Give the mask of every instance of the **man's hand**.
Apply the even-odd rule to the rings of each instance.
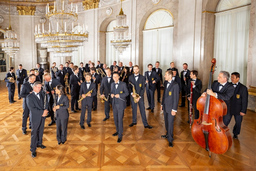
[[[79,81],[78,83],[79,87],[81,84]]]
[[[121,95],[117,94],[116,93],[115,98],[120,98],[120,96]]]
[[[136,99],[137,104],[141,98],[142,97],[140,97]]]
[[[104,98],[105,96],[103,94],[99,97]]]
[[[155,84],[157,82],[155,80],[151,83]]]
[[[195,85],[195,81],[191,81],[193,87]]]
[[[177,112],[173,111],[171,112],[172,116],[175,116],[177,114],[175,113]]]
[[[133,94],[132,97],[135,98],[137,96]]]
[[[207,89],[207,94],[211,96],[216,97],[216,95],[211,89]]]
[[[200,95],[203,97],[207,96],[206,95],[206,92],[205,92]]]
[[[190,101],[191,98],[190,97],[186,98]]]
[[[114,94],[111,94],[111,98],[114,98]]]
[[[81,81],[80,79],[80,83],[83,83],[82,79]]]
[[[57,109],[60,109],[60,106],[58,105],[54,107]]]
[[[240,112],[241,117],[242,116],[245,116],[246,114],[242,112]]]
[[[148,83],[148,80],[146,80],[146,83]]]
[[[49,94],[51,92],[47,91],[46,90],[46,94]]]
[[[82,94],[82,97],[83,99],[87,97],[86,96],[85,94]]]
[[[87,96],[90,97],[91,97],[91,93],[88,93]]]
[[[57,106],[53,107],[53,111],[56,112],[56,107]]]
[[[46,108],[43,113],[42,117],[46,117],[48,113],[48,110]]]

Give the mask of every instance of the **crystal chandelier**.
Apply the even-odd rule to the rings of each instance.
[[[10,56],[8,57],[13,57],[19,50],[19,41],[17,39],[17,35],[12,29],[11,25],[10,8],[10,2],[9,5],[9,26],[6,30],[4,34],[4,42],[2,44],[2,50],[8,55]]]
[[[120,54],[130,45],[131,41],[129,34],[128,36],[129,26],[126,25],[126,16],[123,11],[122,6],[122,1],[124,0],[121,0],[121,9],[119,15],[116,16],[117,23],[116,27],[113,28],[114,32],[114,38],[115,39],[111,40],[111,44],[115,47],[115,49],[119,51]]]
[[[78,16],[78,9],[77,4],[75,7],[72,2],[70,7],[72,8],[68,9],[68,0],[56,0],[52,9],[50,7],[47,3],[46,10],[46,16],[49,20],[48,30],[45,29],[45,23],[39,24],[35,26],[35,39],[36,43],[41,43],[42,48],[47,48],[47,52],[53,52],[53,56],[72,56],[72,52],[78,50],[78,46],[82,46],[84,41],[88,41],[88,35],[87,26],[80,26],[80,23],[75,29],[74,24],[77,20]]]

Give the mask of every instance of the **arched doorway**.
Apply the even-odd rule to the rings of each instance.
[[[216,10],[215,30],[214,49],[214,56],[217,60],[217,70],[219,71],[224,70],[230,72],[230,73],[235,72],[240,72],[240,81],[244,84],[246,84],[247,76],[247,65],[249,42],[249,34],[250,12],[250,6],[247,5],[251,3],[251,0],[220,0]],[[217,79],[218,73],[213,76]]]
[[[170,61],[172,61],[173,33],[173,27],[174,27],[172,14],[168,10],[162,9],[160,9],[155,11],[150,15],[146,21],[143,32],[143,72],[147,70],[147,66],[150,62],[154,65],[156,61],[160,61],[160,66],[165,72],[169,66]]]

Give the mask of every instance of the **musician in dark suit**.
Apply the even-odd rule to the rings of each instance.
[[[78,107],[78,103],[77,101],[79,100],[79,96],[80,86],[81,85],[78,73],[79,73],[79,69],[78,66],[74,66],[73,69],[73,73],[70,77],[71,91],[71,110],[72,112],[76,112],[74,108],[75,106],[76,108],[76,110],[81,110]]]
[[[154,112],[155,103],[154,102],[154,95],[156,87],[156,83],[161,80],[160,79],[160,78],[155,71],[152,71],[152,66],[153,68],[152,64],[148,64],[148,71],[146,71],[144,75],[145,75],[146,79],[146,90],[148,101],[149,108],[148,106],[147,110],[150,110],[151,108],[151,112]]]
[[[129,126],[131,127],[137,124],[137,104],[139,105],[140,111],[141,116],[143,124],[145,128],[152,129],[153,127],[148,124],[145,111],[144,97],[145,87],[145,78],[144,76],[139,74],[139,66],[137,65],[136,64],[133,68],[134,74],[130,75],[129,78],[129,84],[128,88],[131,95],[132,111],[133,120],[131,124]],[[135,91],[136,95],[137,93],[139,97],[135,97],[137,96],[132,92]]]
[[[37,63],[36,66],[36,68],[34,69],[38,70],[40,80],[43,81],[44,69],[42,68],[41,67],[39,63]]]
[[[34,74],[36,77],[35,83],[37,81],[41,82],[39,75],[36,75],[35,73],[35,69],[31,69],[29,73],[29,75]],[[28,82],[29,78],[30,77],[27,77],[25,78],[23,83],[24,83]]]
[[[134,73],[133,68],[133,64],[130,60],[129,64],[128,68],[129,66],[129,73],[133,74]]]
[[[164,117],[166,130],[166,135],[162,135],[161,137],[163,138],[167,138],[169,142],[169,146],[172,147],[173,147],[173,138],[174,120],[177,113],[178,104],[179,100],[179,88],[178,84],[174,81],[172,79],[173,75],[171,70],[165,72],[165,80],[163,96],[162,101],[162,109],[164,113]]]
[[[58,68],[56,66],[56,62],[54,62],[53,61],[52,66],[50,69],[51,77],[56,79],[57,78],[56,73],[58,70]]]
[[[106,100],[104,101],[105,113],[105,118],[102,120],[105,121],[111,116],[109,116],[111,100],[110,96],[111,86],[111,85],[114,81],[112,77],[111,76],[111,71],[108,67],[106,70],[106,74],[107,76],[103,78],[100,86],[100,90],[101,98],[105,98],[104,97],[108,100],[106,102]]]
[[[99,76],[96,72],[96,68],[94,67],[93,67],[90,69],[92,80],[91,80],[94,84],[95,82],[96,88],[96,95],[93,96],[93,103],[92,107],[94,111],[97,110],[97,99],[98,85],[101,81],[101,79],[100,74]]]
[[[114,82],[111,85],[111,92],[112,104],[114,120],[116,128],[116,133],[113,134],[113,136],[118,136],[118,138],[117,142],[119,143],[122,141],[123,127],[123,121],[124,111],[126,107],[126,98],[129,94],[126,84],[126,83],[119,81],[119,75],[116,71],[114,74],[113,72],[113,78]]]
[[[41,90],[42,86],[41,82],[35,82],[33,86],[33,92],[29,94],[26,98],[27,105],[30,111],[30,117],[32,129],[31,132],[31,140],[30,151],[32,152],[32,156],[33,158],[36,157],[36,148],[39,147],[43,149],[47,147],[42,144],[43,138],[43,133],[44,129],[45,117],[47,116],[48,110],[47,111],[48,105],[47,100],[44,92],[42,91]]]
[[[86,72],[90,72],[90,66],[92,62],[91,61],[87,61],[89,62],[85,65],[85,70]]]
[[[85,77],[84,73],[85,71],[85,67],[83,66],[83,62],[80,63],[79,71],[79,75],[80,81],[81,83],[85,81]]]
[[[120,81],[125,82],[128,88],[129,82],[128,83],[129,77],[131,74],[129,70],[129,67],[124,67],[123,72],[121,72],[120,76],[119,80],[120,78]],[[127,96],[126,99],[126,105],[129,106],[130,106],[130,96]]]
[[[90,73],[87,73],[86,76],[86,82],[82,83],[81,86],[80,90],[80,94],[83,99],[81,103],[82,103],[82,109],[80,117],[80,125],[82,129],[85,129],[84,124],[86,108],[87,108],[87,123],[88,127],[91,127],[91,123],[90,125],[91,119],[91,113],[93,102],[93,97],[97,95],[96,90],[96,85],[93,81],[92,83],[92,77]]]
[[[67,75],[68,72],[68,84],[70,85],[70,78],[72,74],[73,76],[73,71],[72,70],[69,66],[69,64],[67,61],[65,64],[64,70]],[[70,86],[68,87],[67,85],[66,90],[67,94],[69,94],[69,92]]]
[[[56,129],[58,145],[63,144],[66,142],[67,138],[67,129],[69,114],[68,110],[69,106],[69,100],[67,96],[65,94],[65,87],[62,85],[58,85],[55,90],[56,92],[57,97],[56,100],[56,105],[53,109],[56,113]]]
[[[185,63],[183,65],[183,72],[182,70],[180,75],[181,81],[181,87],[182,101],[181,105],[178,107],[185,107],[185,102],[187,98],[186,98],[187,96],[186,91],[189,79],[190,79],[190,70],[188,70],[188,65],[189,64]]]
[[[223,119],[226,122],[224,123],[227,127],[228,126],[232,118],[233,115],[235,119],[235,124],[233,130],[233,138],[238,139],[238,135],[240,134],[242,119],[243,121],[243,116],[247,115],[246,114],[248,103],[248,91],[246,86],[239,82],[240,78],[240,74],[237,72],[233,72],[231,75],[231,79],[234,89],[235,87],[234,94],[230,100],[230,113],[224,116]]]
[[[208,94],[218,99],[224,100],[227,106],[227,113],[226,115],[230,116],[230,100],[234,93],[234,89],[235,90],[232,84],[228,82],[230,76],[228,72],[224,71],[220,71],[220,72],[218,76],[218,80],[213,82],[212,86],[210,87],[213,89],[207,89],[206,93],[202,93],[204,94],[201,95],[205,96],[207,92],[207,94]],[[225,125],[228,124],[228,117],[223,116],[223,121]]]
[[[48,101],[49,105],[48,106],[49,115],[51,118],[51,122],[47,125],[49,126],[53,125],[55,122],[53,107],[54,101],[55,96],[56,98],[55,90],[58,85],[62,85],[61,84],[59,81],[59,80],[52,78],[50,74],[49,73],[45,73],[47,74],[44,74],[44,79],[45,81],[44,86],[44,90],[45,90],[48,97]]]
[[[170,68],[167,69],[167,72],[169,70],[176,71],[177,72],[177,76],[179,76],[179,72],[177,68],[175,67],[175,63],[173,62],[170,63]]]
[[[6,75],[5,79],[4,79],[6,83],[6,86],[8,89],[9,102],[12,103],[16,102],[15,100],[14,102],[15,87],[15,83],[16,77],[14,71],[14,67],[10,67],[10,69],[8,73]]]
[[[171,70],[173,74],[173,78],[172,76],[173,81],[177,82],[179,86],[179,90],[181,90],[181,80],[179,76],[178,77],[177,72],[174,68],[174,70]]]
[[[192,85],[192,103],[194,111],[194,118],[197,119],[199,118],[199,111],[197,110],[196,103],[198,99],[201,95],[202,86],[202,82],[201,80],[197,78],[198,74],[199,73],[195,70],[192,70],[190,73],[190,79],[188,80],[187,87],[187,93],[189,101],[190,103],[191,97],[190,99],[191,89],[191,83]],[[189,122],[189,113],[188,115],[188,124]],[[188,104],[188,108],[190,109],[190,107]]]
[[[17,69],[16,73],[17,79],[16,81],[18,90],[18,99],[21,99],[20,92],[21,85],[24,83],[24,80],[27,76],[27,72],[26,70],[22,68],[22,64],[19,64],[18,68],[20,69]]]
[[[66,72],[63,68],[63,66],[61,63],[59,66],[59,69],[56,73],[57,78],[61,84],[62,85],[65,87],[65,78]]]
[[[119,68],[119,73],[121,73],[124,68],[122,61],[121,63],[120,61],[118,66]]]
[[[24,135],[26,134],[27,124],[27,119],[29,116],[29,110],[26,102],[26,98],[29,94],[33,92],[33,85],[36,79],[36,76],[34,74],[30,74],[32,75],[29,75],[29,81],[23,84],[21,88],[20,97],[23,98],[23,110],[22,127],[22,131]],[[31,130],[31,120],[29,123],[29,127]]]
[[[113,65],[110,66],[110,69],[113,74],[114,71],[114,67],[120,68],[117,66],[117,62],[115,61],[114,60]],[[118,70],[119,70],[119,69],[118,68]]]
[[[160,102],[161,94],[160,91],[162,82],[163,84],[162,70],[163,69],[159,68],[160,63],[158,60],[155,64],[155,67],[151,70],[154,71],[158,74],[158,75],[160,79],[156,84],[157,93],[157,97],[159,104]]]
[[[103,64],[101,63],[99,62],[101,61],[97,61],[97,64],[96,69],[101,68],[102,69],[103,68]]]

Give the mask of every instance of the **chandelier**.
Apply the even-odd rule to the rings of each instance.
[[[4,37],[4,42],[2,44],[2,50],[8,55],[10,56],[8,57],[13,57],[19,50],[19,41],[17,39],[17,35],[12,29],[11,25],[10,8],[10,2],[9,5],[9,27],[5,30]]]
[[[47,52],[53,52],[53,56],[72,56],[72,52],[78,50],[78,46],[82,46],[84,41],[88,41],[88,35],[87,26],[84,25],[82,26],[78,23],[77,27],[74,27],[74,23],[77,21],[78,15],[78,9],[77,4],[75,7],[72,2],[69,10],[68,7],[68,0],[56,0],[52,9],[47,3],[46,10],[46,18],[48,18],[49,22],[48,30],[45,29],[45,22],[42,23],[35,26],[35,43],[41,43],[42,48],[47,48]]]
[[[131,41],[129,34],[128,36],[129,26],[126,25],[126,16],[123,11],[122,6],[122,1],[124,0],[121,0],[121,9],[119,13],[120,14],[116,16],[117,26],[113,28],[114,34],[114,38],[115,39],[111,40],[111,44],[115,47],[115,49],[119,51],[120,54],[130,45]]]

